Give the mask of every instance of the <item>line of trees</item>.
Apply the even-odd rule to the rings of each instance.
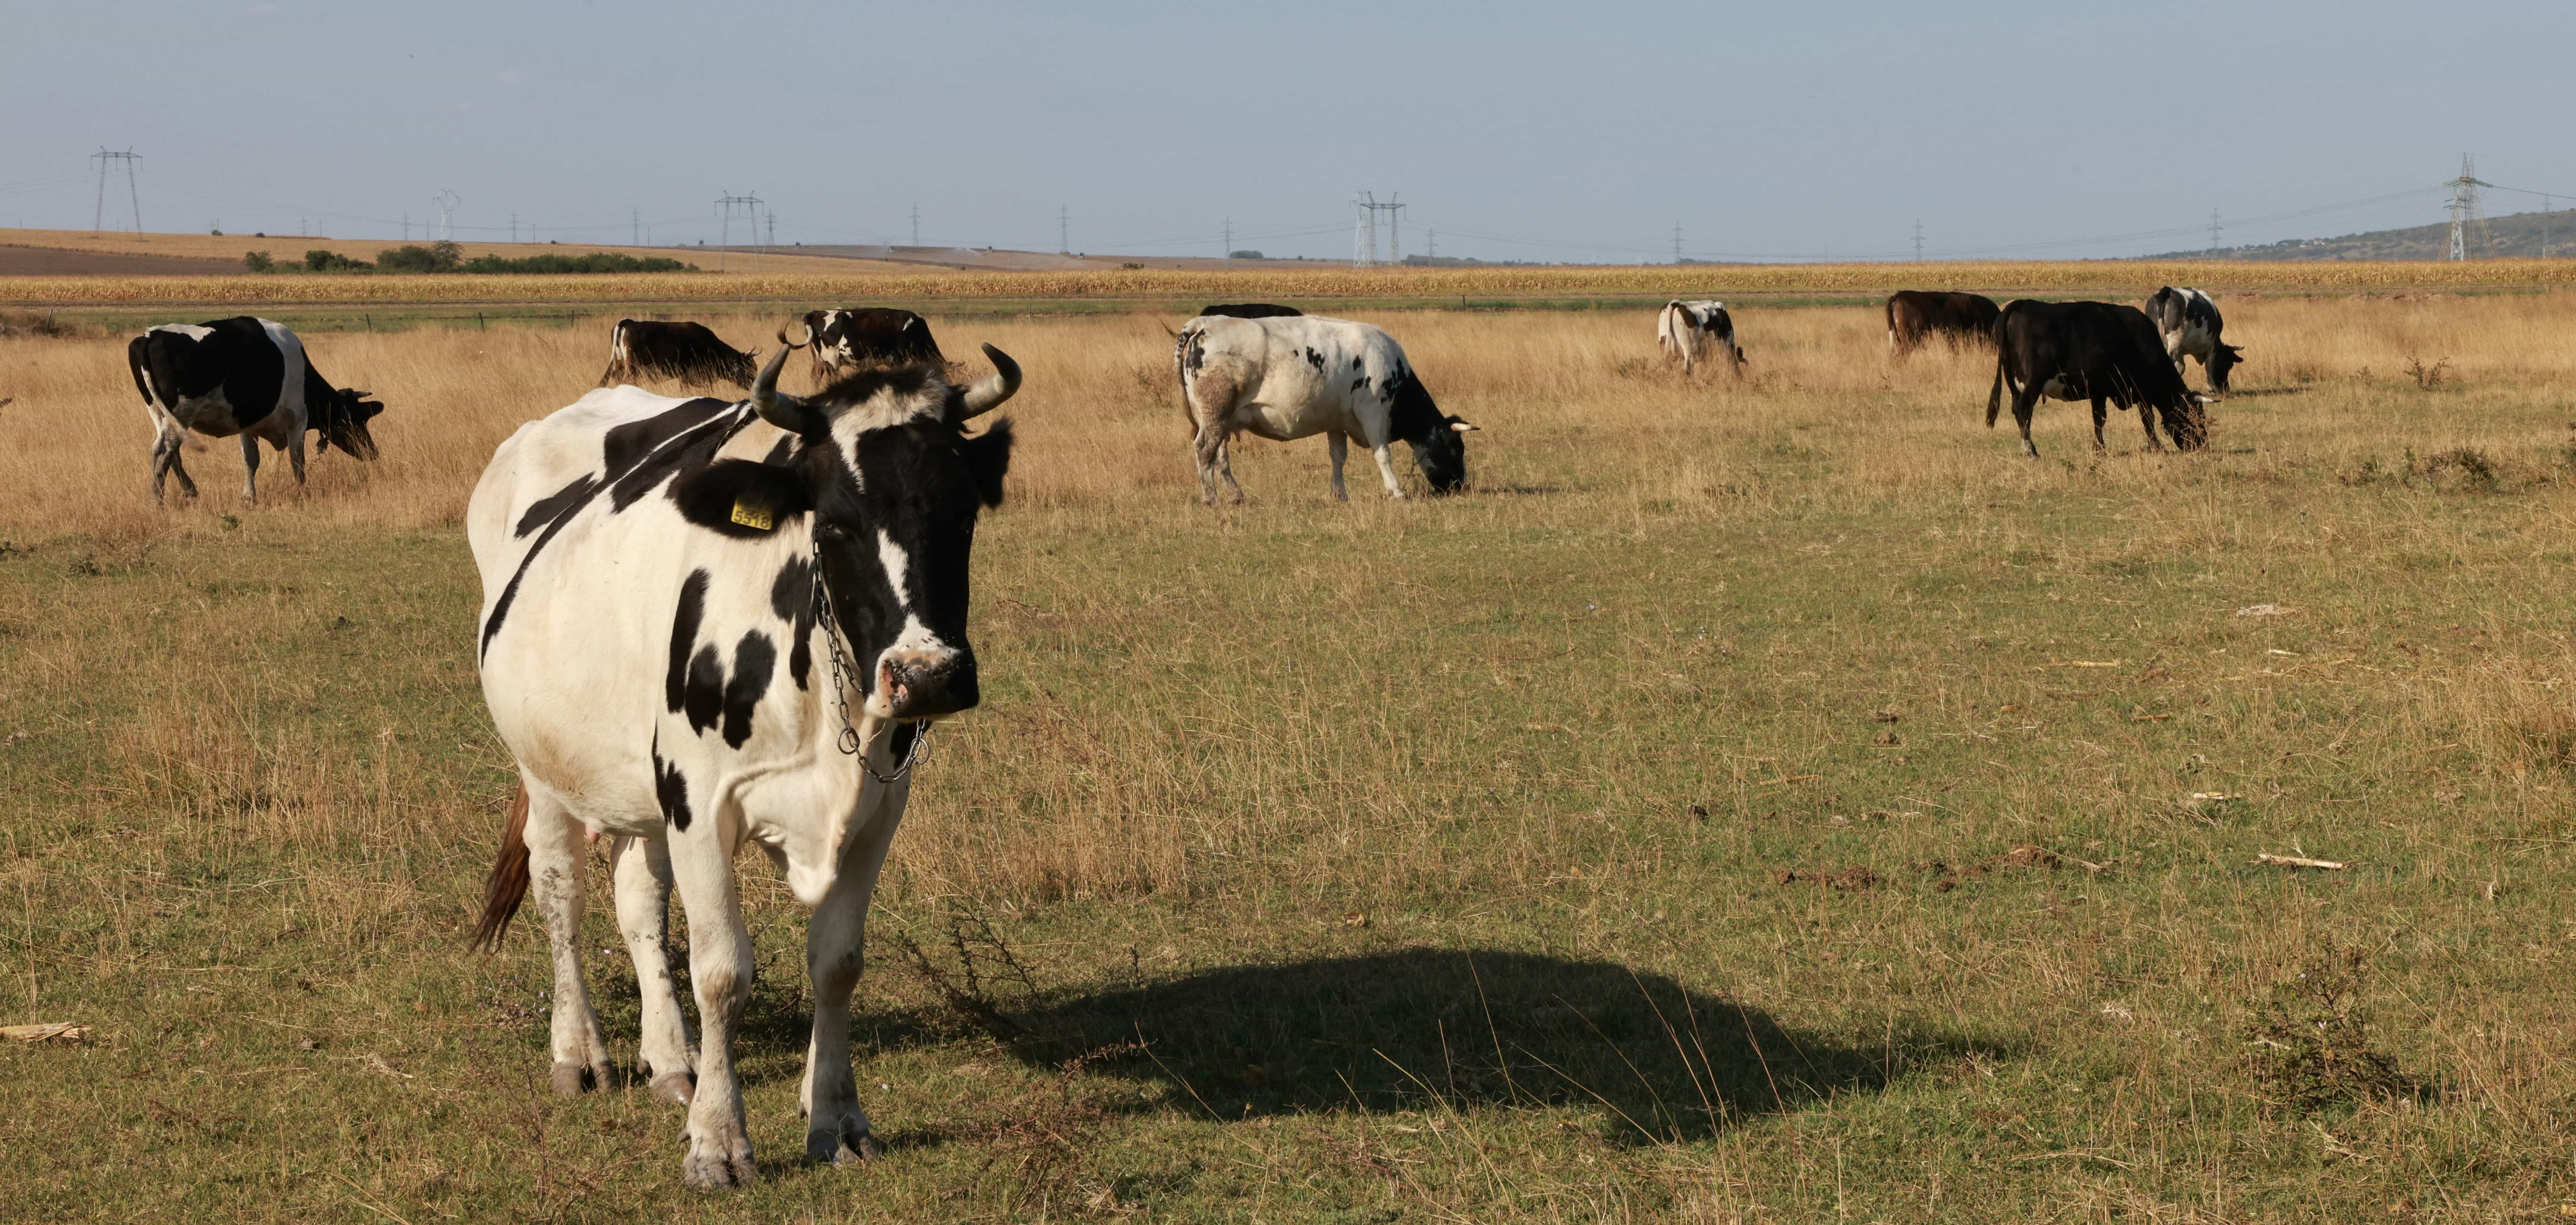
[[[419,273],[544,274],[695,272],[697,266],[665,257],[638,257],[620,253],[549,254],[512,258],[488,254],[465,260],[461,247],[450,240],[425,245],[412,244],[380,250],[374,263],[353,259],[326,249],[309,249],[300,262],[278,262],[268,251],[250,251],[244,257],[244,266],[253,273],[290,272],[313,273]]]

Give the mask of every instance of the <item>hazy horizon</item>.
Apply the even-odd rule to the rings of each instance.
[[[910,243],[916,201],[923,244],[1056,250],[1060,204],[1069,250],[1218,256],[1229,219],[1236,249],[1347,260],[1356,191],[1401,194],[1406,252],[1540,261],[1670,262],[1675,224],[1691,259],[1910,258],[1918,219],[1927,257],[2102,257],[2199,248],[2215,207],[2226,246],[2435,223],[2464,149],[2488,182],[2537,192],[2576,187],[2576,159],[2549,116],[2555,51],[2576,29],[2576,12],[2479,5],[2437,15],[2387,6],[2188,7],[2041,17],[1991,4],[1728,14],[1680,6],[1608,13],[1508,4],[1405,13],[1331,2],[1288,10],[1152,5],[1074,15],[1007,3],[865,13],[840,6],[490,5],[355,11],[283,3],[170,6],[151,15],[54,3],[18,9],[0,59],[0,225],[87,230],[97,201],[99,148],[134,149],[145,229],[316,232],[361,243],[425,235],[437,191],[457,192],[456,237],[538,240],[716,242],[719,194],[757,194],[774,213],[780,243]],[[132,226],[121,166],[108,183],[107,226]],[[2538,209],[2540,196],[2497,192],[2490,215]]]

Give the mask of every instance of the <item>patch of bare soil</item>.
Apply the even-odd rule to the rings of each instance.
[[[245,273],[245,267],[237,260],[149,255],[134,255],[6,245],[0,245],[0,276],[195,276]]]

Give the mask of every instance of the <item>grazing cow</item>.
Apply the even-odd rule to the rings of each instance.
[[[1262,303],[1244,303],[1240,304],[1216,304],[1205,307],[1198,314],[1203,317],[1216,316],[1250,319],[1280,317],[1300,317],[1304,313],[1297,308],[1281,305]]]
[[[683,1180],[697,1186],[741,1186],[755,1171],[731,1049],[755,968],[732,865],[747,841],[775,860],[791,893],[814,910],[807,936],[814,1014],[803,1088],[809,1158],[851,1162],[876,1150],[852,1077],[849,1012],[870,898],[905,806],[927,722],[977,705],[979,681],[967,634],[969,555],[979,509],[998,504],[1013,442],[1008,420],[972,438],[963,427],[1017,390],[1018,366],[988,345],[996,375],[963,389],[926,365],[857,371],[807,399],[776,390],[786,348],[769,358],[742,403],[658,396],[630,386],[594,391],[503,441],[471,497],[465,526],[484,584],[478,651],[483,690],[498,733],[519,763],[521,790],[490,881],[478,941],[495,945],[521,900],[533,890],[552,955],[551,1081],[560,1094],[611,1084],[613,1068],[583,981],[581,927],[586,832],[608,837],[616,915],[642,991],[642,1054],[655,1098],[688,1105]],[[694,1054],[661,943],[675,881],[688,923],[690,968],[703,1039]]]
[[[947,364],[924,319],[912,311],[896,308],[842,308],[807,312],[803,321],[812,334],[813,375],[818,384],[830,380],[845,366],[927,364],[943,367]]]
[[[2190,392],[2166,361],[2152,323],[2135,307],[2088,301],[2063,303],[2017,300],[2003,308],[1996,329],[1999,364],[1986,415],[1989,429],[1995,424],[2004,390],[2010,385],[2025,456],[2038,457],[2029,431],[2034,407],[2041,394],[2062,400],[2091,400],[2096,450],[2102,450],[2106,400],[2138,411],[2150,450],[2162,451],[2149,410],[2159,415],[2177,450],[2194,451],[2206,445],[2206,397]]]
[[[1728,359],[1730,372],[1740,377],[1745,360],[1742,349],[1737,345],[1730,316],[1722,303],[1715,301],[1675,301],[1662,308],[1658,318],[1658,340],[1668,360],[1677,356],[1684,362],[1686,374],[1695,372],[1696,363],[1714,347]]]
[[[1435,495],[1455,492],[1466,480],[1463,433],[1478,428],[1454,416],[1443,416],[1391,336],[1371,325],[1326,317],[1300,316],[1248,319],[1208,315],[1190,320],[1178,334],[1176,352],[1185,409],[1194,428],[1194,454],[1206,504],[1216,504],[1216,479],[1221,475],[1237,505],[1245,499],[1230,470],[1229,443],[1243,430],[1280,442],[1324,433],[1328,438],[1333,496],[1347,501],[1343,472],[1349,438],[1356,437],[1374,454],[1389,498],[1405,498],[1389,455],[1392,442],[1405,441]]]
[[[2229,389],[2230,370],[2241,361],[2242,348],[2222,343],[2223,320],[2211,297],[2196,288],[2162,287],[2146,301],[2144,311],[2159,331],[2164,349],[2180,374],[2186,354],[2202,361],[2211,389],[2223,393]]]
[[[613,329],[611,359],[597,385],[602,387],[657,377],[669,378],[688,386],[704,386],[719,380],[746,387],[753,375],[755,353],[733,350],[706,326],[695,322],[668,322],[621,319]]]
[[[1885,306],[1890,349],[1899,354],[1910,353],[1935,334],[1943,337],[1954,350],[1966,344],[1991,345],[1999,308],[1992,299],[1971,293],[1905,290],[1892,294]]]
[[[374,459],[377,450],[367,423],[384,408],[361,391],[334,388],[312,365],[299,337],[277,321],[238,316],[199,325],[157,324],[129,343],[129,366],[155,430],[150,487],[155,505],[162,504],[165,477],[175,472],[184,496],[195,497],[198,492],[181,459],[186,430],[216,437],[239,436],[245,464],[244,499],[255,503],[260,440],[288,454],[298,485],[305,482],[304,433],[319,430],[318,454],[336,444],[358,459]]]

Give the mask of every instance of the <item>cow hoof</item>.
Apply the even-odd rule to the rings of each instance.
[[[694,1077],[686,1071],[673,1071],[656,1074],[650,1082],[649,1093],[653,1100],[674,1105],[687,1106],[694,1096]]]
[[[614,1070],[606,1063],[586,1065],[575,1063],[558,1063],[551,1066],[550,1079],[554,1092],[559,1096],[574,1097],[594,1089],[605,1089],[615,1084]]]
[[[683,1164],[683,1181],[688,1186],[713,1190],[733,1189],[747,1186],[754,1181],[754,1165],[750,1142],[738,1132],[724,1140],[694,1140]]]
[[[882,1153],[881,1146],[867,1129],[861,1129],[853,1133],[837,1129],[817,1129],[809,1131],[806,1142],[808,1159],[817,1163],[839,1166],[854,1165],[877,1159]]]

